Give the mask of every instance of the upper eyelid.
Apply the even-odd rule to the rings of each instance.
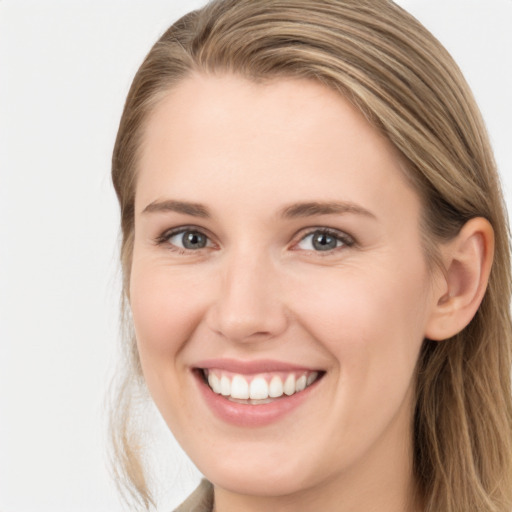
[[[205,229],[197,226],[191,225],[186,226],[180,226],[175,228],[171,228],[164,231],[158,236],[156,237],[155,241],[158,243],[162,243],[168,241],[172,237],[188,231],[194,231],[202,234],[208,238],[208,240],[214,243],[212,235]]]
[[[204,231],[202,228],[199,228],[195,226],[181,226],[183,227],[171,228],[163,232],[161,236],[166,237],[174,236],[188,231],[199,232],[208,236]]]
[[[357,243],[355,237],[345,231],[335,228],[324,226],[315,226],[317,227],[304,228],[299,231],[294,237],[298,241],[300,241],[316,232],[322,232],[336,237],[343,241],[349,241],[353,244]]]

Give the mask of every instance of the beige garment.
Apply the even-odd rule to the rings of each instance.
[[[174,510],[174,512],[213,512],[213,499],[214,495],[213,491],[213,487],[211,483],[204,479],[203,479],[200,484],[190,496],[179,507]]]

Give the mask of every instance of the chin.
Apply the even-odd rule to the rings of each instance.
[[[265,497],[276,497],[290,495],[305,491],[311,484],[310,479],[305,475],[299,475],[297,469],[291,472],[284,469],[281,471],[277,468],[266,474],[259,471],[255,471],[253,467],[248,465],[243,470],[239,467],[221,468],[217,468],[205,473],[205,477],[215,486],[236,494]]]

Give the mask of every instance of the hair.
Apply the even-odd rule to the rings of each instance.
[[[233,73],[257,82],[286,78],[309,78],[337,91],[350,102],[399,149],[406,163],[406,173],[422,201],[422,230],[427,261],[439,265],[437,246],[455,236],[469,219],[483,216],[493,226],[495,237],[495,256],[485,296],[474,318],[463,331],[445,342],[424,341],[417,366],[414,423],[414,475],[427,512],[455,511],[510,512],[512,505],[511,321],[510,316],[511,275],[508,221],[487,131],[467,83],[449,53],[416,19],[389,0],[214,0],[199,10],[188,13],[168,29],[153,46],[135,76],[126,101],[113,154],[112,178],[121,208],[123,295],[127,306],[134,233],[134,204],[139,149],[148,117],[159,102],[178,83],[194,73],[211,74]],[[119,478],[146,511],[153,503],[144,468],[135,418],[144,384],[134,337],[127,317],[128,332],[124,340],[125,367],[111,419],[111,431]]]

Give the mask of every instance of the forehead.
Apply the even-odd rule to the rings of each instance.
[[[342,200],[362,202],[374,208],[386,208],[390,201],[403,200],[405,206],[417,206],[416,195],[404,179],[402,159],[394,146],[363,117],[360,112],[338,93],[312,80],[298,79],[281,79],[262,84],[231,75],[212,76],[195,75],[183,81],[165,96],[150,115],[142,141],[136,199],[138,209],[168,193],[177,199],[190,199],[191,193],[197,201],[220,201],[228,199],[232,204],[239,200],[240,206],[259,205],[264,198],[266,208],[280,203],[304,200]]]

